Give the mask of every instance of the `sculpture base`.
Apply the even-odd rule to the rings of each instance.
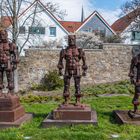
[[[33,116],[32,114],[24,114],[24,115],[15,121],[13,122],[0,122],[0,129],[8,128],[13,127],[18,127],[22,124],[28,121],[32,120]]]
[[[15,95],[9,95],[11,94],[7,95],[8,96],[4,95],[0,96],[0,111],[5,110],[3,111],[8,110],[12,110],[20,106],[20,102],[19,97]]]
[[[73,125],[84,124],[84,125],[88,124],[97,125],[97,116],[96,111],[91,110],[91,108],[89,106],[83,105],[76,106],[72,104],[68,104],[70,105],[61,105],[55,110],[47,116],[47,117],[42,123],[42,127],[47,127],[56,126],[61,127],[59,126],[70,125],[70,126]]]
[[[32,118],[32,114],[25,114],[25,112],[24,107],[20,105],[19,97],[15,95],[10,95],[6,96],[1,96],[0,99],[0,128],[14,127],[14,126],[16,127],[23,123]]]
[[[24,108],[22,107],[24,106],[20,106],[15,109],[7,111],[8,110],[4,111],[0,111],[0,122],[13,122],[20,118],[20,117],[24,116],[25,112]]]
[[[132,111],[128,111],[128,114],[131,119],[135,121],[140,121],[140,112],[139,111],[136,113],[135,113]]]
[[[118,110],[114,111],[113,112],[116,122],[117,120],[117,123],[122,124],[129,124],[140,125],[140,115],[139,114],[135,114],[134,116],[134,113],[130,111]]]

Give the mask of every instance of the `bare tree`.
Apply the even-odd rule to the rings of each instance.
[[[35,26],[40,25],[40,24],[36,17],[37,13],[39,13],[43,12],[44,9],[40,10],[38,10],[38,0],[35,0],[32,4],[34,3],[36,3],[35,7],[34,5],[34,10],[32,12],[29,16],[25,18],[25,21],[21,24],[23,25],[19,25],[18,19],[20,16],[23,10],[23,7],[25,10],[26,5],[27,5],[31,4],[31,1],[29,0],[0,0],[0,13],[1,17],[5,16],[10,19],[8,20],[11,22],[12,28],[10,30],[12,34],[12,42],[14,42],[19,48],[19,52],[20,54],[22,50],[28,41],[30,44],[30,33],[25,37],[24,38],[24,42],[21,47],[20,43],[19,45],[17,42],[19,35],[19,26],[24,26],[27,22],[27,20],[31,22],[30,26]],[[59,17],[59,18],[63,19],[63,18],[66,14],[66,12],[60,9],[59,5],[51,2],[47,2],[45,5],[48,10]]]
[[[32,4],[36,3],[35,4],[32,13],[31,13],[26,17],[25,17],[23,22],[19,24],[19,20],[18,20],[20,16],[23,11],[24,8],[25,10],[30,3],[31,5],[31,1],[29,0],[0,0],[0,13],[1,19],[2,20],[2,17],[5,16],[10,20],[7,21],[10,21],[10,26],[9,31],[11,31],[12,38],[12,42],[13,42],[17,45],[19,49],[19,53],[21,53],[22,49],[23,49],[27,42],[30,43],[30,35],[29,30],[26,35],[27,36],[23,36],[23,40],[24,40],[23,44],[22,44],[18,42],[19,33],[20,26],[25,26],[23,25],[28,24],[27,22],[31,23],[28,25],[31,26],[40,26],[40,21],[35,17],[37,17],[37,13],[39,13],[44,12],[42,11],[46,9],[44,9],[40,10],[38,7],[39,0],[35,0]],[[64,14],[65,16],[65,11],[61,11],[57,5],[58,4],[53,4],[52,2],[48,2],[46,5],[46,8],[48,8],[48,10],[54,14],[55,14],[60,17],[63,18]],[[16,69],[15,74],[15,91],[18,91],[18,73]],[[1,23],[0,21],[1,26],[4,26],[1,21]],[[33,38],[35,38],[34,36]]]
[[[64,18],[67,14],[66,15],[66,10],[60,10],[60,7],[59,3],[55,3],[50,2],[46,3],[45,7],[46,5],[47,9],[50,9],[48,10],[59,18],[63,20]]]
[[[133,24],[131,24],[130,30],[140,30],[140,0],[130,0],[132,1],[128,1],[123,4],[121,8],[122,10],[122,15],[125,15],[126,16],[126,20],[128,21],[125,21],[129,23],[133,22]]]
[[[95,35],[95,33],[85,32],[77,32],[76,34],[77,46],[78,46],[85,49],[97,49],[101,47],[102,45],[102,41],[100,40],[100,36],[99,35]]]
[[[12,28],[12,42],[16,43],[17,39],[18,35],[17,37],[18,31],[18,18],[21,12],[21,7],[23,3],[26,4],[24,3],[29,3],[28,1],[24,0],[2,0],[0,1],[1,5],[0,3],[1,15],[1,19],[4,15],[5,16],[10,19],[8,20],[11,22]]]

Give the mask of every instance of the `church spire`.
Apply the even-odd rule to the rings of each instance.
[[[81,18],[81,22],[83,22],[85,18],[83,5],[82,4],[82,9]]]

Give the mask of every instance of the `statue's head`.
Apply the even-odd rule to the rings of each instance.
[[[0,42],[7,42],[8,38],[8,35],[6,30],[0,30]]]
[[[68,45],[71,46],[76,46],[76,35],[68,35]]]

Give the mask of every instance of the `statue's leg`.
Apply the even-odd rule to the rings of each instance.
[[[70,90],[69,92],[70,86],[70,82],[71,76],[64,76],[64,89],[63,96],[65,100],[64,104],[68,104],[68,103],[70,96]]]
[[[14,94],[14,72],[12,71],[6,71],[7,80],[8,82],[8,86],[7,87],[9,91],[8,92],[8,93],[13,94]]]
[[[140,104],[139,102],[140,90],[140,86],[135,86],[135,94],[133,99],[132,102],[134,106],[134,113],[137,113],[139,104]]]
[[[0,96],[2,96],[2,89],[4,88],[3,83],[3,73],[4,73],[1,69],[0,74]]]
[[[77,105],[80,104],[80,99],[82,95],[81,92],[80,87],[80,83],[81,77],[79,76],[74,76],[75,86],[75,91],[76,103]]]

